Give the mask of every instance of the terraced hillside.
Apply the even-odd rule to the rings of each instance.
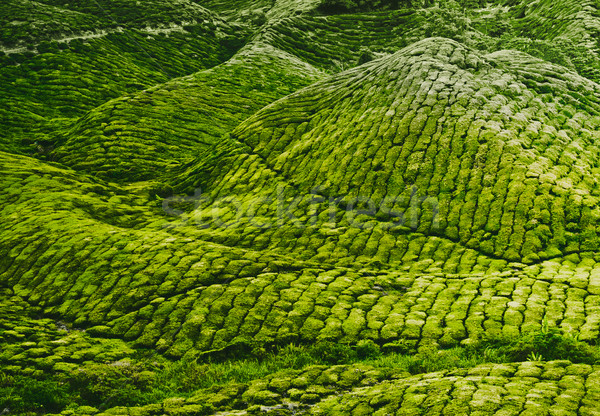
[[[0,4],[2,125],[0,141],[0,414],[120,415],[301,414],[334,415],[594,415],[600,407],[600,184],[600,95],[598,49],[599,3],[567,0],[459,2],[230,1],[43,0]]]

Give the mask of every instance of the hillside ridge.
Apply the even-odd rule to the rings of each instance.
[[[347,2],[338,0],[189,0],[140,2],[131,0],[10,0],[0,6],[0,94],[2,126],[0,141],[0,411],[10,415],[204,415],[379,414],[594,415],[599,404],[600,218],[600,72],[598,2],[565,0]]]

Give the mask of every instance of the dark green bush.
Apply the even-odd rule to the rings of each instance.
[[[423,1],[417,0],[322,0],[322,1],[318,8],[321,12],[333,14],[340,13],[350,13],[376,11],[389,10],[393,10],[405,7],[420,7]]]
[[[375,59],[375,57],[371,51],[366,48],[361,48],[360,55],[357,64],[360,65],[364,64],[371,61]]]
[[[538,357],[546,361],[553,360],[567,360],[576,363],[596,364],[600,359],[600,354],[589,345],[583,342],[578,341],[576,337],[572,336],[565,336],[561,331],[556,328],[551,328],[547,330],[543,330],[526,334],[512,343],[506,348],[507,354],[513,361],[524,361],[533,357]]]
[[[436,1],[432,0],[322,0],[318,8],[319,11],[330,14],[343,13],[355,13],[401,9],[402,8],[425,8],[437,5],[443,8],[460,8],[461,10],[485,7],[488,1],[480,0],[441,0]]]
[[[145,404],[149,401],[147,395],[155,386],[155,374],[140,367],[126,363],[114,365],[98,364],[88,366],[72,373],[69,382],[72,391],[77,392],[82,400],[86,404],[105,409],[116,405],[129,406]]]
[[[373,340],[368,339],[366,340],[362,340],[357,343],[356,348],[356,354],[359,359],[373,359],[379,357],[381,354],[380,348]]]
[[[58,53],[59,51],[58,43],[54,42],[42,41],[37,47],[38,52],[41,53]]]
[[[183,359],[165,366],[158,375],[160,378],[160,383],[165,385],[161,386],[171,391],[182,392],[191,392],[205,386],[210,366],[209,364],[199,363],[195,360]]]
[[[324,364],[331,364],[331,365],[348,363],[356,360],[358,354],[348,345],[330,341],[319,341],[310,351],[313,356],[320,362]]]
[[[463,9],[458,6],[455,1],[447,7],[435,7],[427,10],[425,18],[424,33],[426,37],[443,37],[459,41],[463,41],[465,37],[465,33],[471,30],[470,24],[470,20],[465,14]]]
[[[69,402],[69,394],[68,385],[52,380],[40,380],[23,376],[11,376],[0,372],[0,409],[9,409],[10,414],[17,414],[27,412],[37,412],[41,413],[54,412],[60,412]]]
[[[568,360],[574,363],[597,364],[600,360],[600,352],[597,348],[578,340],[577,335],[566,334],[558,328],[549,326],[547,322],[544,322],[540,330],[527,332],[514,339],[503,339],[485,340],[477,348],[481,350],[486,349],[494,349],[498,355],[505,356],[507,360],[514,362],[520,362],[534,359],[547,361],[556,360]]]

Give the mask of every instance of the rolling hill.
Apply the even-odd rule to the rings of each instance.
[[[338,414],[359,415],[594,415],[600,405],[600,229],[600,95],[598,50],[599,6],[595,1],[398,2],[290,1],[238,1],[28,0],[0,5],[0,64],[2,116],[0,143],[0,411],[5,414],[116,415]]]

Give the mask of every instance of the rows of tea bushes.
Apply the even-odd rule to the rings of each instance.
[[[77,122],[53,154],[54,159],[72,167],[116,180],[130,181],[168,176],[169,172],[182,163],[200,155],[222,140],[222,136],[250,115],[271,102],[324,77],[323,73],[268,45],[255,43],[247,46],[228,62],[215,68],[169,82],[136,94],[111,101],[92,110]]]
[[[89,110],[115,98],[220,64],[240,48],[247,33],[243,30],[229,26],[205,9],[193,6],[194,15],[187,15],[184,9],[170,6],[169,23],[160,20],[149,25],[153,18],[143,13],[146,8],[132,7],[140,17],[132,20],[131,25],[109,24],[103,25],[99,20],[103,14],[57,9],[55,5],[36,8],[26,2],[15,5],[15,16],[10,6],[3,7],[6,30],[13,30],[2,38],[5,49],[0,55],[0,79],[2,84],[11,87],[3,90],[0,96],[4,129],[0,135],[0,148],[46,157],[63,131],[69,128],[73,121]],[[10,47],[19,41],[27,42],[27,48]],[[39,23],[40,15],[53,24],[45,25]],[[63,14],[74,17],[70,20],[61,18]],[[138,21],[143,15],[151,20]],[[171,14],[179,12],[179,21]]]

